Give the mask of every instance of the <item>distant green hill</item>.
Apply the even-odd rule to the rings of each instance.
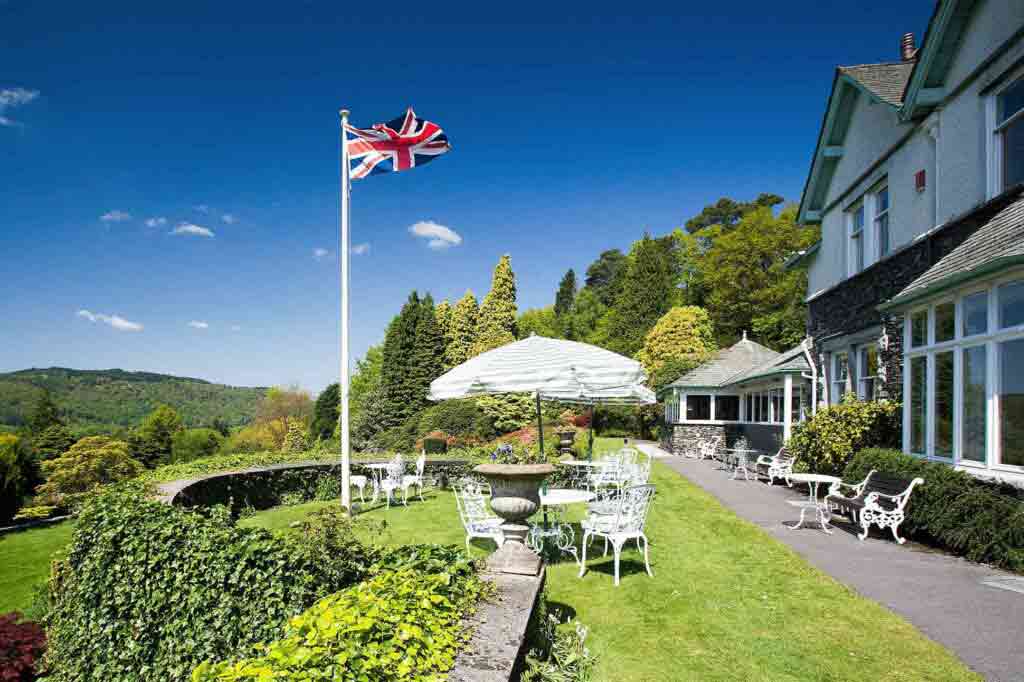
[[[231,387],[198,379],[144,372],[131,372],[118,369],[106,370],[78,370],[62,368],[24,370],[0,374],[0,427],[21,427],[43,390],[48,390],[72,430],[93,432],[135,426],[159,404],[167,404],[175,408],[188,426],[208,425],[218,416],[230,425],[243,425],[254,417],[258,401],[265,394],[266,388]]]

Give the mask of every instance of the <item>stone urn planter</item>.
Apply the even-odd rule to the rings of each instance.
[[[540,489],[543,479],[555,471],[555,467],[549,464],[481,464],[473,470],[487,479],[492,489],[491,509],[505,521],[501,526],[505,542],[488,560],[488,566],[492,571],[525,575],[538,575],[542,562],[540,557],[525,545],[529,527],[524,521],[537,511],[540,505]]]

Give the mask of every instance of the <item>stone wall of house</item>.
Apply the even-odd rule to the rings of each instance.
[[[807,333],[816,343],[814,354],[817,360],[824,352],[819,342],[832,337],[849,335],[880,325],[887,340],[880,353],[880,364],[885,377],[880,390],[884,396],[896,400],[902,399],[902,315],[884,314],[877,310],[878,305],[891,299],[959,245],[1007,205],[1021,196],[1019,190],[1006,193],[964,217],[953,220],[932,234],[898,250],[888,258],[871,266],[811,300],[808,306]]]
[[[698,445],[708,439],[721,438],[725,447],[732,447],[741,437],[746,439],[749,448],[775,452],[782,445],[783,429],[782,424],[676,424],[672,426],[670,438],[662,441],[662,447],[673,454],[683,456],[696,456]]]
[[[663,444],[668,451],[675,455],[686,456],[696,456],[699,444],[707,440],[718,437],[724,440],[726,435],[724,426],[719,424],[676,424],[671,426],[671,433],[669,441]]]

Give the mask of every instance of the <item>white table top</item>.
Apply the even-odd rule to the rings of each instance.
[[[390,464],[390,462],[386,463],[374,463],[364,464],[364,466],[369,469],[386,469]]]
[[[571,459],[569,460],[561,460],[557,463],[560,465],[582,467],[591,467],[600,466],[602,463],[598,461],[588,460],[581,460]]]
[[[842,481],[839,477],[824,474],[804,473],[796,473],[787,475],[791,481],[814,483],[834,483]]]
[[[554,506],[589,502],[595,498],[595,493],[586,490],[566,489],[549,489],[546,494],[541,493],[540,498],[541,504],[545,506]]]
[[[726,451],[731,452],[736,452],[751,453],[762,452],[756,449],[742,448],[727,448]]]

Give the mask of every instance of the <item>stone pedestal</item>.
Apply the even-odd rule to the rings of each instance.
[[[544,478],[554,472],[554,467],[548,464],[525,465],[484,464],[477,467],[473,470],[487,478],[492,488],[491,509],[506,522],[501,525],[504,536],[504,543],[488,560],[488,567],[492,572],[533,576],[538,575],[542,567],[542,559],[524,544],[530,527],[523,522],[540,508],[539,487]]]

